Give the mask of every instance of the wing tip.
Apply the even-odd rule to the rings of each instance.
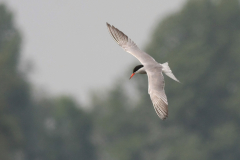
[[[108,28],[109,32],[111,32],[110,29],[112,27],[107,21],[106,24]]]
[[[168,114],[164,115],[160,116],[162,117],[159,116],[161,120],[166,120],[168,118]]]
[[[160,119],[165,120],[168,116],[168,107],[167,103],[166,103],[161,99],[157,98],[156,100],[156,97],[152,97],[150,94],[150,96],[152,100],[155,111]]]
[[[127,36],[121,31],[112,25],[110,25],[107,21],[106,24],[111,35],[116,42],[121,46],[127,43],[128,41],[128,36]]]
[[[162,117],[160,117],[163,121],[167,119],[168,115],[165,116],[161,118]]]
[[[160,109],[161,110],[157,109],[158,108],[154,106],[155,111],[160,119],[163,120],[165,120],[168,116],[168,110],[166,111],[164,111]]]
[[[108,27],[112,27],[111,26],[107,21],[106,24]]]
[[[111,25],[110,25],[107,21],[106,24],[108,28],[108,30],[113,39],[117,42],[118,45],[119,43],[119,41],[118,40],[112,31],[112,29],[116,28],[115,27]]]

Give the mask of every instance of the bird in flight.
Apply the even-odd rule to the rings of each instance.
[[[113,26],[107,23],[106,22],[109,31],[114,40],[127,52],[131,54],[137,58],[140,61],[141,65],[136,66],[133,70],[133,72],[130,78],[130,79],[136,74],[147,74],[148,78],[148,92],[152,101],[155,110],[158,116],[163,120],[167,118],[168,116],[168,103],[164,88],[165,84],[164,79],[162,72],[163,72],[168,76],[174,80],[178,82],[180,81],[173,75],[173,74],[169,66],[168,67],[168,62],[161,64],[157,62],[148,54],[139,49],[137,45],[129,38],[124,33]]]

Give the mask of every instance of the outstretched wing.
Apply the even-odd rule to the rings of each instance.
[[[114,40],[127,52],[131,54],[137,58],[143,65],[150,63],[156,62],[151,56],[144,52],[139,49],[135,43],[122,32],[113,26],[107,23],[106,23],[110,33]]]
[[[158,116],[163,120],[167,118],[168,116],[168,103],[166,95],[164,89],[165,84],[164,79],[161,68],[157,68],[153,70],[155,71],[147,71],[149,88],[148,89],[149,94],[153,104],[155,110]]]

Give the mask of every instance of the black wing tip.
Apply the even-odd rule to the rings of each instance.
[[[106,24],[110,32],[110,28],[114,27],[107,22],[106,23]]]
[[[168,113],[165,115],[159,116],[158,114],[158,116],[160,119],[164,121],[165,120],[168,118]]]
[[[110,28],[115,28],[115,27],[107,22],[106,23],[107,27]]]
[[[167,119],[168,115],[164,116],[166,117],[161,118],[163,121]]]
[[[108,28],[110,33],[112,34],[112,33],[111,29],[115,27],[111,25],[107,22],[106,23],[106,24]]]
[[[113,29],[117,29],[115,27],[106,22],[106,24],[108,28],[108,30],[114,40],[119,44],[118,40],[112,31]]]
[[[117,45],[118,43],[121,47],[123,43],[127,43],[128,41],[128,36],[127,36],[121,31],[112,25],[110,25],[107,21],[106,24],[110,33],[113,38],[117,43]]]
[[[114,30],[117,30],[118,32],[122,32],[120,31],[112,25],[110,25],[107,21],[106,23],[107,26],[110,30],[110,28]],[[110,32],[112,32],[111,30]]]

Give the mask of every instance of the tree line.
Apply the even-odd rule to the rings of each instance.
[[[153,108],[152,103],[147,92],[147,76],[138,76],[132,83],[136,83],[136,93],[139,98],[132,102],[126,93],[126,81],[120,81],[107,92],[107,97],[92,93],[91,104],[91,110],[84,110],[82,104],[78,104],[73,98],[62,95],[55,97],[33,98],[32,84],[28,80],[24,71],[19,69],[21,53],[21,34],[14,24],[14,16],[4,3],[0,5],[0,159],[7,160],[19,159],[24,160],[64,160],[68,159],[75,160],[144,160],[148,159],[155,160],[164,159],[171,160],[214,159],[223,160],[227,159],[236,160],[240,159],[240,140],[239,136],[240,130],[240,87],[240,7],[239,0],[189,0],[179,12],[170,15],[160,22],[150,36],[152,40],[145,46],[145,51],[161,63],[168,61],[177,78],[183,83],[179,84],[165,76],[166,85],[165,89],[169,102],[169,116],[167,120],[161,121],[156,114]]]

